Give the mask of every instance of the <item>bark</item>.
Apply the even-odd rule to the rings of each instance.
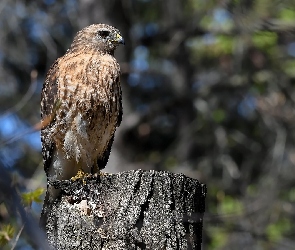
[[[55,249],[201,249],[202,235],[202,220],[205,207],[206,186],[193,179],[187,177],[182,174],[177,174],[161,171],[153,171],[133,170],[115,174],[105,174],[101,176],[92,177],[79,181],[65,181],[57,186],[63,190],[60,198],[54,204],[47,221],[46,228],[49,243]]]

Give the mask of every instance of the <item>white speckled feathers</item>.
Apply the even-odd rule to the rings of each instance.
[[[71,47],[64,56],[56,60],[48,72],[42,91],[41,106],[41,115],[43,119],[49,115],[54,115],[54,119],[41,131],[42,149],[45,170],[48,176],[60,179],[67,179],[75,175],[79,168],[87,172],[96,172],[106,166],[116,127],[120,124],[122,117],[122,109],[119,65],[113,55],[118,44],[122,42],[122,38],[118,30],[110,26],[102,24],[89,26],[78,32]]]
[[[79,60],[79,56],[75,57],[71,56],[70,58],[65,57],[63,63],[67,65],[67,68],[74,68],[76,75],[71,74],[67,71],[60,72],[57,80],[58,86],[57,96],[59,100],[63,100],[59,108],[56,113],[56,121],[50,130],[58,149],[63,148],[67,159],[75,158],[76,162],[82,161],[84,165],[91,167],[95,164],[98,158],[102,158],[105,151],[107,150],[108,142],[113,135],[117,126],[121,94],[119,82],[119,67],[113,56],[106,54],[101,56],[88,54],[84,54],[82,62]],[[59,131],[56,135],[53,131]],[[87,61],[86,65],[83,60]],[[97,166],[102,168],[105,166]]]

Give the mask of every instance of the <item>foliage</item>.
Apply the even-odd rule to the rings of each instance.
[[[7,244],[13,237],[15,230],[13,226],[9,224],[7,225],[2,225],[0,232],[0,246],[3,246]]]
[[[39,124],[40,91],[46,72],[55,59],[66,51],[76,31],[91,23],[105,22],[117,26],[121,31],[126,41],[126,46],[118,49],[116,54],[122,69],[123,107],[124,113],[122,126],[116,134],[114,147],[106,171],[120,171],[139,168],[164,169],[171,171],[182,172],[207,184],[208,192],[204,228],[204,248],[219,249],[237,249],[242,246],[247,249],[292,249],[295,237],[292,222],[294,209],[295,141],[294,115],[295,99],[295,35],[295,2],[290,0],[224,1],[185,0],[172,2],[151,0],[121,1],[105,1],[46,0],[42,1],[6,1],[0,4],[0,22],[2,29],[0,49],[0,111],[4,114],[0,118],[0,137],[1,141],[0,162],[19,176],[15,181],[21,190],[37,190],[22,196],[24,203],[35,209],[41,192],[38,187],[46,185],[41,162],[39,132],[27,133],[35,124]],[[0,209],[0,222],[10,223],[4,213]],[[19,246],[30,242],[24,235]]]
[[[275,223],[269,224],[266,230],[266,232],[270,240],[276,242],[282,239],[284,234],[291,232],[292,226],[291,226],[292,224],[289,219],[283,218],[281,219]]]
[[[43,199],[40,199],[40,197],[44,192],[44,188],[37,188],[37,189],[31,192],[22,193],[21,196],[22,200],[24,205],[30,207],[32,206],[32,202],[41,203],[43,202]]]

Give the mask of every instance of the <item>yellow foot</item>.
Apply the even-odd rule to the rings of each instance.
[[[82,179],[83,184],[87,183],[86,182],[85,178],[86,180],[86,178],[91,176],[91,174],[86,173],[81,169],[79,169],[79,170],[75,176],[71,178],[72,181],[76,181],[77,180]]]

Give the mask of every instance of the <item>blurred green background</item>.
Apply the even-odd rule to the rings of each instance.
[[[11,184],[22,196],[25,204],[38,221],[42,205],[38,200],[40,189],[47,185],[41,157],[40,132],[32,129],[40,120],[40,93],[46,72],[55,59],[65,53],[77,31],[91,23],[107,23],[117,27],[125,38],[126,46],[117,48],[116,57],[121,65],[124,115],[122,125],[117,131],[110,159],[105,171],[116,172],[132,169],[151,169],[181,172],[206,184],[208,189],[203,236],[203,249],[295,249],[295,74],[295,1],[240,0],[171,0],[167,1],[145,0],[100,1],[92,0],[42,0],[38,1],[0,0],[0,163],[11,176]],[[0,189],[0,243],[5,243],[4,249],[11,249],[22,226],[21,220],[7,208],[7,193]],[[17,241],[15,249],[35,249],[24,229]]]

